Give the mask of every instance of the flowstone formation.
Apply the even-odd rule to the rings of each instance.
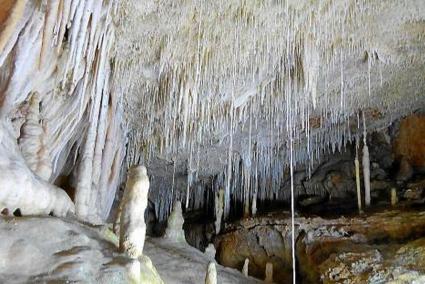
[[[10,130],[7,124],[0,122],[0,212],[7,211],[10,216],[18,209],[22,215],[46,215],[52,213],[56,216],[64,217],[69,213],[74,213],[75,209],[74,204],[65,192],[59,188],[49,183],[32,172],[28,167],[23,157],[21,156],[20,151],[16,143],[12,138]]]
[[[2,166],[2,181],[0,191],[0,203],[11,211],[19,207],[22,214],[48,214],[65,215],[67,211],[74,211],[74,206],[66,195],[70,195],[75,205],[75,213],[81,220],[99,223],[106,220],[120,182],[120,172],[125,153],[124,129],[122,123],[121,93],[113,91],[112,81],[113,67],[113,48],[115,40],[115,29],[113,23],[113,13],[117,6],[117,1],[52,1],[48,0],[38,1],[7,0],[2,2],[0,9],[0,104]],[[68,193],[53,185],[54,184],[66,189]],[[16,191],[16,195],[10,196],[9,191]]]

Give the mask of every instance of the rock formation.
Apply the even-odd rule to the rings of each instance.
[[[215,206],[215,233],[218,234],[220,233],[223,215],[224,207],[224,191],[225,190],[221,189],[216,193],[214,202]]]
[[[146,226],[144,216],[148,201],[149,181],[146,168],[143,166],[138,166],[129,169],[127,179],[126,186],[122,200],[120,219],[120,241],[119,246],[121,252],[124,252],[132,258],[139,258],[143,253],[146,231]]]
[[[248,276],[249,268],[249,260],[247,257],[244,262],[244,264],[242,270],[243,275],[247,277]]]
[[[22,282],[74,281],[73,277],[60,280],[61,271],[70,268],[80,281],[79,268],[93,269],[95,277],[92,282],[103,282],[108,276],[130,278],[135,282],[148,282],[140,271],[148,269],[142,254],[146,231],[144,212],[148,207],[149,233],[160,236],[168,219],[163,241],[196,254],[187,247],[183,226],[194,229],[186,236],[202,250],[213,241],[218,251],[217,259],[239,270],[246,259],[250,259],[250,273],[263,279],[267,261],[274,264],[274,281],[287,281],[298,273],[313,281],[339,281],[358,281],[358,274],[372,282],[381,276],[386,282],[412,276],[409,271],[399,270],[389,273],[379,270],[381,266],[407,268],[398,262],[421,262],[415,254],[422,241],[409,239],[423,234],[424,226],[403,213],[423,209],[425,202],[425,121],[424,117],[425,101],[425,2],[421,0],[234,1],[76,0],[2,0],[0,7],[0,210],[3,215],[53,215],[53,220],[80,222],[91,228],[108,227],[116,212],[120,211],[119,250],[127,254],[87,259],[103,265],[108,261],[103,275],[96,265],[63,260],[63,254],[85,260],[84,240],[72,246],[61,246],[56,256],[49,251],[46,267],[29,274],[32,278],[16,276]],[[369,224],[379,227],[378,219],[392,230],[370,229],[393,241],[389,255],[376,252],[375,241],[384,246],[384,241],[363,232]],[[411,223],[399,227],[413,230],[407,234],[374,215],[391,207],[407,212],[383,213],[389,220],[404,216]],[[228,224],[243,217],[253,226],[242,230],[247,236],[236,235],[231,240]],[[277,218],[255,227],[262,216],[281,214],[290,205],[290,222]],[[113,248],[89,241],[96,254],[110,253]],[[90,238],[96,231],[77,228],[66,233]],[[12,255],[21,248],[36,252],[16,235],[16,246],[8,254]],[[343,217],[364,209],[366,214],[347,225]],[[203,282],[206,263],[202,262],[196,281]],[[358,263],[361,259],[376,270],[366,272]],[[362,209],[361,174],[363,178],[365,205]],[[252,244],[252,251],[242,247],[236,241]],[[295,250],[302,265],[295,267]],[[207,252],[211,262],[214,249],[210,246]],[[298,247],[289,251],[288,239]],[[222,279],[240,279],[238,273]],[[127,170],[129,173],[126,188],[122,193]],[[184,219],[178,199],[184,202]],[[52,268],[55,258],[64,262]],[[57,278],[47,279],[51,270]],[[9,280],[0,274],[0,283]],[[142,164],[147,168],[132,168]]]
[[[214,244],[210,243],[205,250],[205,254],[211,261],[215,261],[216,251]]]
[[[215,262],[212,262],[208,264],[208,266],[207,271],[205,279],[205,284],[217,284],[217,274]]]
[[[65,198],[58,188],[41,184],[31,175],[29,168],[43,179],[52,183],[62,177],[67,177],[69,187],[75,189],[74,201],[78,217],[84,220],[99,222],[107,218],[119,183],[121,167],[124,156],[124,141],[121,114],[120,93],[111,91],[112,68],[111,60],[115,34],[111,14],[115,5],[114,1],[23,1],[19,0],[2,2],[0,45],[0,88],[1,92],[0,109],[2,128],[2,140],[11,140],[7,143],[8,160],[19,165],[22,179],[28,192],[27,196],[34,196],[31,189],[40,187],[38,191],[44,198],[33,199],[33,207],[44,206],[43,210],[36,208],[30,212],[26,206],[22,214],[33,214],[49,213],[51,207],[55,207],[57,212],[60,205],[48,205],[44,203],[64,202]],[[22,187],[12,175],[8,177],[4,171],[2,176],[9,181],[8,188]],[[0,200],[3,205],[10,206],[18,201]],[[8,173],[19,171],[16,167],[12,167]],[[68,204],[60,210],[65,211],[72,206]],[[19,141],[21,152],[16,146],[16,141]]]
[[[182,212],[181,202],[180,201],[176,201],[173,207],[173,209],[168,219],[167,223],[167,227],[164,236],[164,238],[172,242],[181,242],[185,243],[186,242],[185,235],[183,228],[184,220]]]
[[[69,213],[74,213],[75,211],[73,202],[64,191],[49,183],[33,173],[27,166],[16,143],[13,139],[7,124],[1,122],[0,128],[0,211],[6,209],[11,213],[19,209],[22,215],[46,215],[52,213],[56,216],[64,217]]]
[[[45,132],[41,123],[42,121],[40,114],[40,102],[38,93],[34,93],[30,98],[28,114],[24,123],[21,128],[21,134],[19,140],[19,144],[22,154],[31,170],[44,180],[48,181],[52,173],[51,160],[47,155],[48,151],[45,139],[44,141]]]
[[[265,278],[264,282],[267,283],[271,283],[275,282],[273,280],[273,264],[269,262],[266,263],[265,272]]]
[[[396,206],[398,202],[398,199],[397,192],[396,188],[391,188],[390,201],[392,206]]]

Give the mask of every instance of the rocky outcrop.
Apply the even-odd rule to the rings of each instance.
[[[414,167],[425,172],[425,115],[418,115],[420,114],[406,117],[400,123],[399,130],[393,145],[396,158],[403,163],[407,163],[410,166]],[[406,166],[401,167],[405,168]]]
[[[134,260],[124,255],[117,254],[117,239],[109,230],[103,227],[95,227],[83,225],[74,221],[48,217],[26,217],[18,218],[0,217],[0,255],[2,260],[0,264],[0,282],[5,283],[125,283],[132,283],[130,277],[134,270]],[[140,258],[137,274],[143,283],[162,283],[162,281],[150,262],[149,258]]]
[[[316,283],[320,280],[338,273],[337,265],[333,266],[326,263],[332,261],[335,265],[335,256],[342,255],[358,255],[359,259],[364,258],[366,262],[369,256],[372,262],[381,262],[386,259],[391,260],[393,255],[383,252],[402,249],[405,243],[425,235],[425,214],[420,212],[387,211],[358,217],[323,219],[319,217],[312,217],[308,218],[300,217],[295,218],[296,238],[296,252],[298,272],[302,279],[303,283]],[[247,219],[227,227],[223,234],[218,237],[216,244],[219,263],[233,268],[242,269],[245,259],[249,259],[250,266],[249,274],[264,280],[264,273],[267,263],[272,263],[274,268],[274,280],[278,283],[290,283],[292,272],[290,226],[290,217],[280,214],[271,214],[267,216]],[[411,266],[406,262],[404,267],[401,260],[398,265],[421,274],[423,268],[420,264]],[[425,257],[418,248],[418,259]],[[332,273],[325,275],[326,269],[335,269]],[[384,263],[387,270],[391,267]],[[375,249],[383,253],[374,253]],[[367,277],[374,277],[371,273]]]

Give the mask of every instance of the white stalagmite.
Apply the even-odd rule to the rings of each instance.
[[[222,220],[223,216],[224,206],[224,198],[225,193],[223,189],[221,189],[216,193],[215,198],[215,218],[216,216],[215,225],[215,233],[218,235],[220,233]]]
[[[265,278],[264,282],[267,283],[273,283],[273,264],[269,262],[266,263],[265,274]]]
[[[126,265],[126,266],[128,273],[128,277],[131,284],[136,284],[141,283],[141,264],[139,260],[137,259],[133,259],[133,260]]]
[[[122,201],[120,221],[120,240],[119,244],[120,252],[124,252],[134,259],[142,256],[145,239],[146,229],[144,214],[148,202],[149,180],[145,166],[135,166],[137,167],[130,168],[128,172],[127,181]]]
[[[358,145],[356,142],[356,154],[354,163],[355,165],[355,172],[356,184],[357,200],[359,213],[363,212],[362,211],[361,189],[360,178],[360,167],[358,157]]]
[[[164,238],[172,242],[186,242],[185,235],[183,228],[184,220],[182,212],[182,208],[181,203],[180,201],[176,201],[173,207],[173,209],[167,221],[167,227],[164,236]]]
[[[217,284],[217,274],[215,262],[210,262],[208,265],[207,271],[205,279],[205,284]]]
[[[364,129],[363,144],[364,142],[363,149],[363,157],[362,161],[363,169],[364,184],[365,194],[365,207],[369,207],[371,203],[370,186],[370,162],[369,151],[368,149],[366,135],[367,135],[364,114],[363,112],[363,125]]]
[[[398,202],[397,189],[395,188],[391,188],[390,198],[391,202],[392,207],[393,206],[396,206]]]
[[[244,264],[242,270],[243,275],[247,277],[248,277],[249,273],[248,275],[249,269],[249,259],[247,259],[249,258],[245,259]]]
[[[257,212],[257,191],[255,188],[254,193],[252,197],[251,210],[251,212],[252,216],[256,216]]]
[[[213,243],[210,243],[206,248],[204,253],[210,260],[211,261],[215,261],[216,251],[215,247]]]

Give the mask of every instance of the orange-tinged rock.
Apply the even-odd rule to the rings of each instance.
[[[413,166],[419,168],[425,168],[425,115],[412,115],[407,117],[401,121],[400,126],[399,132],[394,142],[394,151],[397,159],[400,160],[404,157]]]

